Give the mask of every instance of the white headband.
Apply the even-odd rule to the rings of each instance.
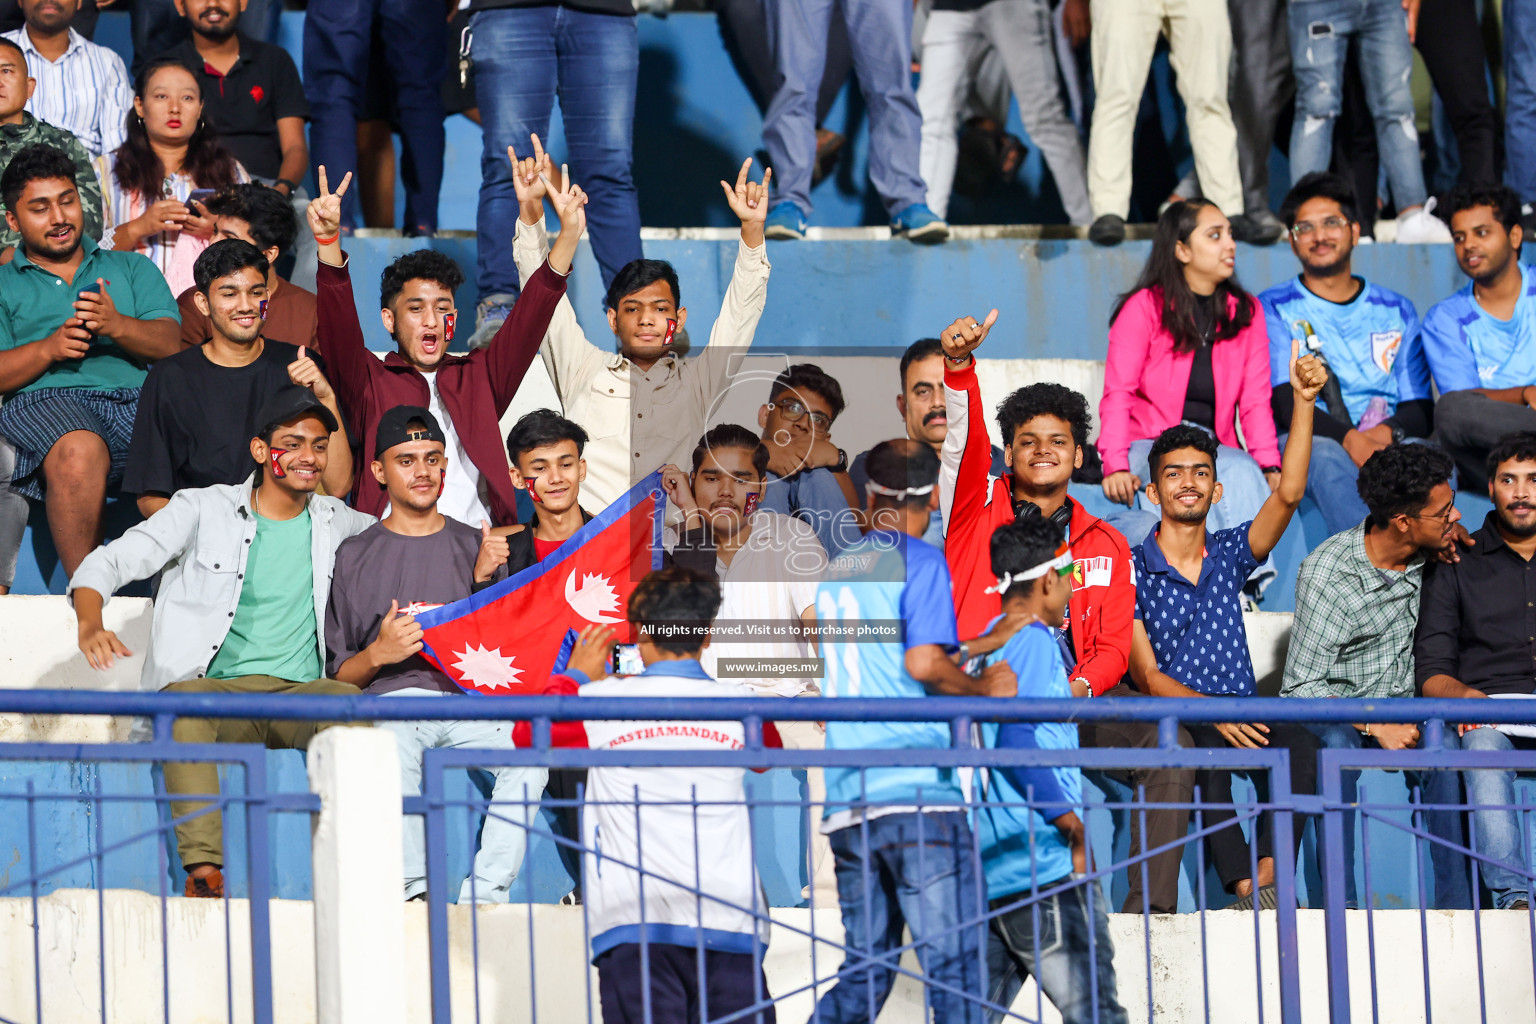
[[[911,496],[919,496],[931,493],[935,485],[931,484],[923,487],[898,489],[888,488],[871,481],[866,481],[866,487],[868,491],[888,497],[899,498]]]
[[[1072,565],[1074,560],[1070,548],[1063,546],[1052,558],[1019,574],[1005,573],[997,579],[995,586],[985,588],[985,592],[1002,594],[1010,588],[1012,584],[1031,580],[1044,576],[1048,573]]]

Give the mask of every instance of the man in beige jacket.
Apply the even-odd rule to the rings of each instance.
[[[581,492],[581,505],[594,516],[649,473],[666,464],[685,464],[726,391],[733,369],[750,345],[765,304],[770,265],[765,253],[764,228],[770,171],[760,185],[749,180],[750,158],[743,163],[734,186],[721,181],[728,203],[741,222],[741,237],[732,277],[705,349],[687,358],[673,352],[675,336],[686,325],[687,311],[680,303],[677,275],[671,265],[660,260],[638,259],[621,268],[605,298],[608,324],[618,341],[618,350],[592,343],[584,333],[567,297],[556,308],[540,352],[567,417],[581,425],[591,437],[584,453],[589,471]],[[524,281],[541,265],[549,246],[544,220],[542,173],[550,176],[550,162],[534,138],[535,157],[518,162],[514,177],[521,209],[514,242],[514,258]]]

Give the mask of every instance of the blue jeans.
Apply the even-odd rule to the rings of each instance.
[[[1217,479],[1222,487],[1222,499],[1211,506],[1206,523],[1207,530],[1213,532],[1236,527],[1252,520],[1271,493],[1261,468],[1248,452],[1219,444],[1216,463]],[[1153,440],[1132,441],[1128,456],[1130,472],[1140,478],[1145,486],[1151,479],[1149,456]],[[1263,589],[1277,574],[1272,557],[1266,559],[1250,578]],[[1150,502],[1143,490],[1137,494],[1136,507],[1160,518],[1158,507]],[[1144,529],[1139,540],[1126,535],[1129,542],[1136,545],[1147,533]],[[1141,529],[1138,523],[1127,528]]]
[[[1504,0],[1502,7],[1502,23],[1506,85],[1505,131],[1507,164],[1505,177],[1508,185],[1513,188],[1523,202],[1536,201],[1536,0]]]
[[[868,110],[870,140],[869,175],[889,215],[926,200],[926,187],[920,174],[921,119],[910,78],[913,5],[905,0],[766,0],[770,49],[783,80],[765,116],[763,138],[774,173],[772,201],[792,200],[806,215],[812,211],[810,192],[816,149],[816,102],[825,64],[828,33],[833,16],[845,18],[858,82]]]
[[[1492,892],[1496,909],[1505,909],[1517,900],[1528,900],[1531,892],[1530,868],[1522,839],[1522,815],[1515,809],[1514,770],[1477,770],[1462,772],[1468,803],[1473,806],[1472,821],[1476,851],[1490,861],[1480,861],[1478,866],[1481,882]],[[1512,738],[1493,728],[1484,727],[1467,732],[1460,740],[1461,749],[1472,751],[1507,751],[1536,749],[1536,742],[1522,738]]]
[[[959,1024],[982,1024],[984,1016],[974,994],[981,991],[981,962],[984,938],[972,834],[963,812],[895,813],[838,830],[830,835],[848,953],[839,980],[821,998],[810,1020],[824,1024],[874,1021],[891,990],[905,926],[909,930],[929,986],[928,997],[934,1020]]]
[[[405,192],[405,228],[416,231],[436,231],[446,141],[441,86],[447,71],[446,23],[442,4],[421,0],[310,0],[303,26],[303,79],[312,110],[310,137],[312,167],[325,166],[333,189],[346,172],[357,169],[356,127],[367,81],[371,40],[375,22],[395,88],[396,116],[402,142],[400,173]],[[352,187],[343,198],[341,223],[344,228],[357,227],[357,187]]]
[[[1437,909],[1463,909],[1472,907],[1466,858],[1459,852],[1439,843],[1430,843],[1430,856],[1434,881],[1433,907]],[[1460,773],[1452,771],[1407,772],[1408,787],[1420,789],[1422,802],[1430,804],[1457,805],[1461,803]],[[1348,722],[1310,725],[1325,749],[1380,749],[1376,741],[1365,737]],[[1433,836],[1459,846],[1466,845],[1460,810],[1424,811],[1424,827]],[[1355,872],[1356,854],[1356,811],[1344,814],[1345,884],[1346,902],[1352,907],[1359,907]],[[1358,803],[1359,771],[1344,771],[1341,776],[1341,798],[1345,803]],[[1444,749],[1458,749],[1453,725],[1445,730]],[[1422,733],[1418,749],[1423,749]]]
[[[484,10],[471,15],[476,93],[483,123],[482,180],[477,213],[477,292],[481,299],[493,294],[517,295],[521,288],[511,246],[519,211],[507,153],[509,143],[520,156],[531,155],[531,133],[547,144],[553,107],[558,94],[563,119],[571,176],[589,195],[586,215],[592,250],[606,288],[624,265],[642,256],[638,199],[632,175],[634,119],[639,63],[636,17],[590,13],[559,6]]]
[[[1288,14],[1293,68],[1296,80],[1296,112],[1290,144],[1292,183],[1311,171],[1327,171],[1331,156],[1334,124],[1340,114],[1345,61],[1352,36],[1359,46],[1361,73],[1368,105],[1375,124],[1378,149],[1398,210],[1423,204],[1426,198],[1410,81],[1412,50],[1401,0],[1290,0]]]
[[[1009,1008],[1027,976],[1034,976],[1042,992],[1060,1012],[1063,1024],[1124,1024],[1129,1018],[1118,1000],[1113,958],[1114,950],[1109,931],[1105,899],[1096,882],[1082,882],[1067,890],[1000,914],[993,919],[988,937],[987,959],[989,1003]],[[1015,905],[1029,896],[1023,893],[990,901],[993,912]],[[1004,1010],[989,1010],[990,1024],[1003,1020]]]
[[[1319,508],[1330,536],[1357,526],[1369,515],[1369,510],[1359,496],[1357,484],[1358,469],[1340,442],[1314,434],[1308,471],[1306,493]],[[1283,455],[1289,434],[1280,434],[1279,445]]]

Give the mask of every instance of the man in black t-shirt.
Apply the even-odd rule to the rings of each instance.
[[[200,81],[205,115],[222,141],[254,178],[288,195],[296,191],[307,169],[308,155],[304,126],[311,113],[297,68],[288,53],[278,46],[248,38],[237,30],[242,6],[238,0],[176,0],[177,9],[188,21],[192,37],[166,54],[185,63]]]
[[[445,430],[427,408],[402,405],[385,410],[378,423],[370,470],[388,492],[389,514],[379,523],[342,544],[337,553],[326,617],[327,675],[372,693],[431,698],[462,693],[450,678],[423,658],[423,633],[415,614],[468,597],[485,548],[495,547],[487,525],[469,526],[444,515],[436,508],[448,462]],[[522,865],[529,833],[548,774],[542,768],[505,767],[489,769],[496,780],[472,874],[462,885],[458,902],[505,903]],[[511,722],[438,720],[381,722],[397,739],[403,793],[420,795],[423,750],[439,747],[503,748],[512,746]],[[405,900],[426,893],[422,822],[418,818],[405,822],[403,851]],[[517,652],[510,652],[505,663],[512,665]],[[500,647],[490,656],[502,658]]]
[[[255,246],[235,238],[214,242],[197,259],[194,268],[196,306],[207,318],[210,330],[208,342],[154,363],[141,390],[123,483],[124,492],[137,494],[139,509],[147,518],[167,503],[171,494],[183,488],[238,483],[250,476],[250,445],[259,408],[279,388],[292,382],[311,388],[322,404],[344,423],[333,389],[305,348],[262,338],[262,319],[266,308],[268,260]],[[320,481],[327,494],[346,495],[352,487],[352,459],[344,425],[332,435],[332,455]]]

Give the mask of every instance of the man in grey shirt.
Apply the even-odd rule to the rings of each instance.
[[[439,697],[462,693],[450,678],[423,657],[423,632],[414,614],[471,596],[474,580],[489,580],[505,555],[506,539],[491,536],[487,523],[472,527],[445,516],[436,509],[444,474],[449,471],[445,431],[429,410],[402,404],[386,411],[379,421],[370,471],[388,493],[390,513],[382,521],[343,544],[337,554],[326,621],[330,675],[372,693],[404,697]],[[523,862],[528,836],[548,774],[543,768],[490,768],[495,784],[473,871],[460,888],[459,903],[505,903]],[[512,747],[511,721],[420,720],[380,723],[398,739],[402,792],[411,797],[421,793],[422,753],[427,748],[458,747],[489,749]],[[426,893],[423,821],[411,815],[404,824],[404,898],[410,900]],[[470,659],[470,652],[444,650],[440,657]]]

